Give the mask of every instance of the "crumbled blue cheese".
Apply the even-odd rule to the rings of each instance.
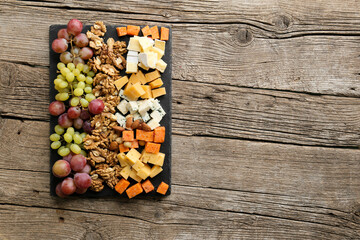
[[[121,101],[117,107],[120,112],[124,115],[128,112],[127,105],[128,101],[126,101],[125,99]]]
[[[115,114],[116,120],[120,126],[125,127],[126,123],[126,118],[122,115],[119,113],[117,113]]]
[[[156,111],[153,111],[150,115],[151,118],[158,122],[160,122],[162,120],[162,116],[159,111],[155,110]]]
[[[130,112],[132,114],[138,111],[138,105],[136,101],[129,101],[127,104],[127,108]]]
[[[142,118],[144,122],[148,122],[150,120],[150,116],[149,113],[145,112],[147,113],[143,116],[142,117]]]

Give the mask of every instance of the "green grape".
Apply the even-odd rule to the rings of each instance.
[[[72,135],[69,133],[65,133],[63,137],[64,137],[64,140],[68,143],[72,142],[73,138],[72,140]]]
[[[74,95],[77,96],[81,96],[83,93],[83,89],[79,88],[76,88],[74,91]]]
[[[68,85],[68,83],[64,81],[60,81],[62,82],[58,84],[59,88],[66,88]]]
[[[57,78],[63,80],[65,80],[65,77],[63,75],[59,74],[58,76],[57,74]]]
[[[81,144],[82,142],[82,136],[81,138],[80,134],[74,134],[73,138],[75,143],[77,144]]]
[[[65,88],[57,90],[60,92],[58,93],[69,93],[70,91],[71,90],[67,87]]]
[[[85,87],[85,83],[83,82],[79,82],[77,86],[77,88],[79,88],[84,89]]]
[[[81,150],[80,154],[84,155],[83,156],[87,157],[87,155],[86,151],[82,150]]]
[[[85,99],[90,103],[91,101],[95,99],[95,96],[91,93],[89,93],[85,95]]]
[[[60,97],[59,95],[59,100],[61,101],[65,101],[69,98],[69,94],[67,93],[59,93]]]
[[[65,67],[60,70],[60,71],[63,76],[67,76],[65,75],[71,71],[67,68]]]
[[[82,63],[78,63],[76,67],[76,69],[79,69],[77,70],[82,71],[84,68],[84,64]]]
[[[92,88],[90,87],[85,87],[85,90],[84,88],[85,93],[92,93]]]
[[[59,93],[55,95],[55,100],[60,101],[60,93]]]
[[[77,77],[77,80],[81,82],[85,81],[86,79],[85,75],[81,74],[80,73]]]
[[[86,99],[82,98],[81,97],[80,102],[81,106],[85,108],[88,107],[89,103]]]
[[[75,144],[72,144],[70,147],[70,149],[73,153],[78,154],[82,153],[81,152],[81,147],[80,149],[79,145]]]
[[[77,88],[78,84],[78,82],[74,82],[73,81],[72,86],[74,89]]]
[[[71,71],[75,69],[75,67],[74,63],[71,62],[67,64],[67,68],[71,69],[69,70]]]
[[[81,139],[84,140],[84,139],[87,135],[88,134],[84,132],[79,135],[83,138]]]
[[[89,71],[87,74],[87,76],[94,77],[95,75],[96,74],[92,71]]]
[[[75,77],[73,73],[71,72],[70,72],[66,74],[66,79],[68,82],[72,82],[73,81]]]
[[[65,131],[64,128],[59,125],[56,125],[54,128],[55,132],[60,135],[62,135],[64,132]]]
[[[51,143],[51,147],[52,149],[56,149],[60,148],[61,144],[61,142],[59,141],[55,141]]]
[[[60,62],[57,64],[57,68],[60,70],[65,67],[65,64],[61,62]]]
[[[68,143],[66,145],[65,144],[66,148],[70,148],[70,147],[72,143],[70,143],[72,142]]]
[[[57,77],[54,81],[54,85],[57,85],[61,83],[62,81],[63,83],[63,80],[58,78]]]
[[[55,85],[54,88],[58,91],[62,90],[61,89],[61,87],[60,89],[58,85]]]
[[[83,68],[82,72],[84,73],[88,73],[90,70],[89,66],[88,65],[84,65]]]
[[[57,141],[61,140],[60,139],[60,135],[56,133],[50,135],[50,140],[54,142]]]
[[[70,105],[73,106],[77,106],[78,105],[80,101],[78,97],[73,97],[70,101]]]
[[[70,149],[68,148],[62,148],[64,149],[59,150],[61,149],[58,150],[58,154],[63,157],[68,155],[70,153]]]
[[[80,74],[80,70],[79,69],[75,69],[71,72],[75,75],[73,76],[78,76]]]
[[[89,76],[87,76],[85,81],[86,81],[87,84],[92,84],[93,82],[93,78]]]
[[[65,146],[61,146],[58,150],[57,152],[58,152],[59,155],[59,151],[65,148]]]
[[[72,136],[73,136],[75,131],[73,127],[69,127],[69,129],[68,127],[66,133],[68,133]]]

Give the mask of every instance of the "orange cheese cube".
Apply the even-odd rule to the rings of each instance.
[[[124,130],[122,133],[122,135],[123,141],[132,142],[134,139],[134,131],[128,130]]]
[[[141,95],[141,98],[145,99],[152,98],[151,86],[147,85],[142,85],[142,87],[145,92],[145,94]]]
[[[133,85],[138,82],[140,82],[141,83],[139,79],[137,77],[135,73],[134,73],[130,76],[129,81],[132,85]]]
[[[127,28],[127,35],[130,35],[135,36],[139,35],[140,30],[140,26],[128,25]]]
[[[151,35],[150,29],[148,25],[143,28],[141,30],[143,34],[143,36],[147,36]]]
[[[129,87],[128,91],[124,91],[124,95],[129,98],[129,99],[134,101],[138,99],[141,95],[145,94],[145,92],[142,87],[140,83],[138,82]]]
[[[120,153],[127,152],[130,150],[130,149],[124,146],[124,144],[120,144],[119,147],[119,149]]]
[[[141,70],[139,70],[136,74],[137,79],[142,83],[140,84],[146,84],[147,83],[146,80],[145,76]]]
[[[116,183],[115,190],[120,194],[122,194],[130,184],[130,182],[122,178],[117,184]]]
[[[161,36],[160,40],[169,40],[169,29],[164,27],[161,27]]]
[[[152,90],[152,94],[153,98],[156,98],[166,94],[166,91],[164,87],[163,87],[161,88],[160,88]]]
[[[154,129],[154,142],[157,143],[163,143],[165,139],[165,127],[163,126],[159,127],[158,127]]]
[[[151,180],[147,180],[145,181],[141,184],[143,189],[144,189],[145,192],[148,193],[154,190],[154,186],[153,185],[150,181]]]
[[[163,182],[161,182],[157,189],[157,192],[161,194],[165,195],[169,187],[169,185]]]
[[[127,189],[126,192],[128,196],[130,199],[142,193],[143,191],[143,189],[140,183],[138,183],[134,185]]]
[[[162,86],[163,84],[163,82],[161,78],[159,78],[155,80],[149,83],[149,84],[152,90],[153,89],[158,88]]]
[[[127,83],[128,83],[129,80],[127,76],[123,76],[125,77],[122,77],[114,82],[115,85],[118,90],[119,90]]]
[[[118,27],[116,28],[117,34],[119,37],[127,35],[127,28],[125,27]]]
[[[152,39],[159,39],[159,31],[157,26],[154,26],[150,28],[151,36],[152,34]]]
[[[145,151],[149,153],[158,153],[160,149],[161,145],[162,144],[150,143],[152,142],[147,142],[145,146]]]
[[[154,138],[153,131],[146,131],[138,129],[136,129],[136,139],[139,140],[145,141],[148,142],[152,142]]]
[[[160,72],[157,70],[155,70],[155,71],[147,73],[146,75],[145,73],[146,81],[147,83],[152,81],[156,79],[161,77]]]

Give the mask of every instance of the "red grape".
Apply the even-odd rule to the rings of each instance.
[[[62,38],[57,38],[59,39],[55,39],[52,43],[52,48],[54,51],[54,52],[58,53],[62,53],[66,51],[68,47],[68,43],[66,39]]]
[[[67,40],[68,41],[70,41],[70,38],[69,33],[68,33],[66,28],[62,29],[61,28],[58,32],[58,35],[57,33],[58,38],[63,38]]]
[[[65,104],[63,102],[59,101],[53,101],[49,106],[49,111],[51,115],[56,116],[57,116],[65,112]]]
[[[96,99],[92,100],[89,104],[88,108],[89,108],[90,113],[95,114],[100,114],[104,109],[104,104],[102,100],[98,99]]]
[[[57,184],[55,191],[57,195],[58,196],[62,198],[65,198],[66,196],[61,190],[61,188],[62,182],[58,183],[60,184]]]
[[[67,156],[63,157],[63,160],[67,161],[69,164],[73,155],[71,154],[73,153],[69,153]]]
[[[58,123],[61,127],[66,128],[68,128],[72,126],[73,122],[73,120],[69,118],[67,113],[64,113],[60,115],[58,119]]]
[[[71,170],[69,162],[68,162],[65,160],[57,160],[54,164],[52,168],[52,172],[54,175],[55,176],[60,178],[68,176],[70,174]]]
[[[74,180],[75,184],[78,188],[82,188],[82,189],[90,187],[91,183],[91,176],[90,178],[89,174],[85,173],[76,173],[74,176]]]
[[[66,51],[60,54],[60,61],[66,64],[72,62],[73,60],[73,56],[70,52]]]
[[[89,174],[91,171],[91,166],[88,164],[86,164],[84,168],[81,170],[77,172],[80,173],[85,173]]]
[[[89,117],[91,117],[89,112],[88,111],[83,109],[81,112],[80,117],[82,120],[87,120],[91,118]]]
[[[81,33],[77,35],[76,35],[74,39],[74,42],[77,47],[84,47],[88,45],[89,41],[86,35],[87,34]]]
[[[76,193],[80,194],[84,194],[87,190],[87,188],[81,189],[83,188],[76,188]]]
[[[80,49],[80,48],[76,46],[73,46],[72,50],[71,48],[71,53],[76,56],[79,55]]]
[[[72,119],[75,119],[80,117],[81,109],[78,107],[70,107],[67,112],[68,117]]]
[[[74,193],[76,190],[76,186],[74,182],[73,178],[67,177],[69,178],[64,179],[61,185],[61,189],[62,193],[66,195],[70,195]]]
[[[70,165],[72,170],[75,171],[81,171],[85,166],[87,162],[85,157],[81,154],[76,154],[78,155],[74,155],[71,160]]]
[[[92,49],[91,49],[88,47],[84,47],[79,51],[79,55],[83,60],[87,60],[89,59],[93,56],[93,52]]]
[[[75,36],[82,32],[83,26],[82,22],[76,19],[72,19],[68,22],[67,27],[67,32],[70,34],[74,35]]]
[[[73,61],[74,65],[76,66],[78,66],[76,65],[80,63],[85,64],[84,60],[79,57],[75,57]]]
[[[85,121],[83,124],[83,129],[86,133],[91,134],[93,129],[91,126],[91,125],[90,121]]]
[[[76,129],[81,129],[83,125],[83,120],[80,118],[76,118],[75,120],[74,118],[73,125]]]

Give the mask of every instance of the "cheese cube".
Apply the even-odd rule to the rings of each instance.
[[[163,166],[164,161],[165,157],[165,154],[164,153],[160,153],[160,152],[156,154],[155,153],[156,157],[154,157],[150,159],[149,159],[148,163],[155,164],[153,165]]]
[[[156,108],[156,111],[158,111],[162,117],[166,115],[166,113],[162,107],[160,106]]]
[[[127,62],[126,65],[126,73],[128,74],[133,73],[137,73],[138,69],[137,61],[136,63],[132,62]]]
[[[138,79],[136,75],[138,75],[134,73],[130,76],[129,81],[131,84],[134,84],[138,82],[141,83],[139,79]]]
[[[164,54],[164,51],[156,47],[153,47],[149,48],[149,51],[157,53],[157,58],[158,60],[162,58]]]
[[[119,91],[128,81],[128,77],[126,76],[125,76],[123,77],[122,77],[114,82],[114,84]]]
[[[146,53],[141,52],[139,55],[139,59],[138,57],[139,62],[143,64],[144,66],[149,67],[148,62],[148,54]]]
[[[149,67],[146,67],[143,63],[139,62],[138,66],[147,71],[149,70]]]
[[[140,84],[146,84],[147,83],[146,80],[145,76],[141,70],[139,70],[136,75],[137,79],[142,83]]]
[[[152,81],[158,78],[160,78],[160,76],[161,76],[159,71],[157,70],[155,70],[155,71],[147,73],[148,74],[145,74],[146,81],[147,83]]]
[[[137,172],[133,169],[131,169],[131,171],[129,175],[131,178],[138,182],[139,182],[143,179],[137,175]]]
[[[161,87],[163,84],[163,82],[161,78],[159,78],[149,83],[150,87],[153,89]]]
[[[158,122],[159,122],[161,121],[163,116],[161,115],[159,111],[155,110],[156,111],[153,111],[150,115],[151,118]]]
[[[139,52],[141,51],[141,47],[139,42],[139,38],[132,37],[131,39],[130,37],[129,43],[127,49],[131,51],[135,51]]]
[[[143,117],[142,115],[142,119],[145,123],[146,122],[150,120],[150,116],[147,112]]]
[[[131,50],[127,52],[127,56],[132,56],[137,57],[139,53],[136,51],[131,51]]]
[[[155,64],[156,69],[163,73],[165,70],[167,66],[167,65],[162,59],[158,59],[160,60],[157,60],[156,65]]]
[[[163,169],[159,166],[154,165],[151,169],[149,177],[150,176],[152,178],[159,174],[159,173],[163,171]]]
[[[140,168],[138,172],[137,170],[137,175],[143,179],[144,180],[150,175],[151,169],[149,165],[145,164],[141,169]]]
[[[144,116],[150,108],[150,104],[148,103],[151,101],[145,101],[139,106],[138,111],[141,116]]]
[[[119,153],[117,156],[118,159],[121,167],[125,167],[128,166],[128,165],[125,153]]]
[[[155,128],[160,126],[159,122],[154,119],[151,119],[147,124],[151,129],[151,130],[155,129]]]
[[[120,112],[124,115],[128,112],[127,106],[128,102],[129,101],[126,101],[125,99],[121,101],[117,107]]]
[[[127,160],[128,162],[131,166],[135,164],[137,160],[139,160],[141,155],[136,149],[132,148],[126,155]]]
[[[134,169],[138,172],[143,166],[144,168],[144,164],[139,160],[138,159],[132,167]]]
[[[122,115],[119,113],[117,113],[115,114],[116,120],[120,126],[124,127],[126,124],[126,118]]]
[[[127,104],[126,108],[127,106],[127,108],[130,112],[132,114],[138,111],[138,105],[136,101],[129,101]]]
[[[140,46],[141,46],[142,51],[144,51],[144,52],[148,50],[148,48],[152,47],[153,45],[153,44],[150,40],[149,42],[149,38],[145,37],[139,37],[138,41]]]
[[[130,100],[124,95],[124,89],[121,89],[119,92],[119,96],[124,99],[128,101]]]
[[[147,61],[147,66],[149,66],[149,67],[154,69],[155,68],[157,67],[158,58],[157,55],[158,57],[157,53],[153,52],[149,52],[145,54],[149,55],[148,56],[147,59],[148,63]]]
[[[145,94],[145,92],[142,87],[142,86],[139,82],[128,88],[130,89],[124,90],[125,97],[126,96],[133,101],[136,101],[141,95]]]
[[[165,48],[166,42],[165,41],[157,40],[156,38],[154,45],[156,47],[165,52]]]
[[[159,97],[166,94],[166,91],[164,87],[160,88],[154,89],[152,91],[152,96],[155,98]]]
[[[145,99],[152,98],[152,96],[151,87],[148,85],[142,85],[142,87],[145,92],[145,94],[141,95],[141,98]]]
[[[158,156],[156,155],[158,154],[150,153],[149,153],[144,150],[143,150],[141,154],[140,160],[144,163],[148,163],[150,161],[156,161]]]
[[[134,121],[138,119],[141,119],[141,115],[137,112],[133,114],[133,117]]]
[[[159,109],[161,106],[158,99],[154,99],[154,98],[149,101],[152,103],[151,110],[154,110],[152,111]]]
[[[128,165],[126,165],[120,172],[120,174],[123,178],[128,179],[129,176],[131,172],[130,166]]]
[[[138,62],[138,56],[129,56],[128,54],[126,61],[127,59],[127,63],[135,63],[137,66]]]

